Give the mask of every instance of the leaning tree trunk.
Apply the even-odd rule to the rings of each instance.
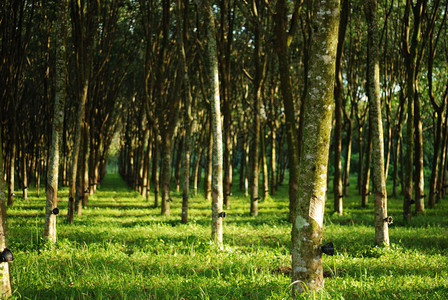
[[[377,6],[377,0],[369,0],[364,3],[364,7],[366,15],[368,32],[368,83],[368,97],[370,105],[370,128],[369,130],[373,146],[372,153],[373,163],[372,167],[375,214],[375,239],[378,244],[388,248],[389,244],[388,223],[384,220],[387,220],[387,202],[386,179],[384,165],[384,150],[383,131],[381,113],[381,104],[379,78],[379,46],[378,29]]]
[[[8,237],[7,226],[6,202],[7,200],[4,191],[5,191],[5,187],[3,169],[3,152],[2,148],[1,133],[0,136],[0,219],[0,251],[4,251],[7,245],[7,235]],[[0,263],[0,293],[2,298],[9,298],[12,293],[10,275],[9,266],[9,262]]]
[[[330,138],[334,105],[333,98],[334,86],[336,49],[338,37],[339,7],[339,0],[330,0],[328,1],[313,1],[313,7],[314,13],[311,26],[317,29],[313,31],[311,38],[310,61],[308,76],[309,80],[309,88],[306,99],[307,103],[304,114],[303,145],[300,164],[301,168],[299,177],[298,198],[294,206],[294,216],[292,231],[292,278],[293,294],[302,294],[308,291],[315,291],[323,288],[324,281],[320,245],[322,241],[323,219],[326,195],[328,162]]]

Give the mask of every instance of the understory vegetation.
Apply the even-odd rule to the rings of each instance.
[[[28,201],[24,202],[18,195],[14,207],[8,209],[9,245],[15,259],[11,266],[13,297],[21,299],[224,299],[291,299],[291,259],[290,250],[291,224],[287,222],[288,212],[287,185],[283,185],[275,195],[261,202],[258,218],[249,216],[249,199],[242,193],[234,192],[224,222],[224,251],[210,241],[211,204],[201,195],[191,197],[188,224],[180,223],[182,197],[180,193],[173,193],[171,216],[160,216],[160,209],[126,186],[117,174],[109,174],[105,179],[97,193],[91,197],[81,217],[75,217],[74,224],[68,225],[65,220],[68,190],[64,187],[59,194],[61,214],[58,218],[58,241],[54,246],[43,243],[45,196],[37,197],[36,190],[30,188]],[[405,226],[402,220],[402,199],[389,198],[389,214],[394,217],[394,223],[390,228],[391,249],[388,251],[374,244],[373,203],[362,210],[353,179],[350,196],[344,199],[344,215],[331,214],[331,201],[327,201],[323,244],[331,240],[335,245],[336,255],[323,257],[325,282],[325,289],[312,297],[319,299],[445,299],[448,295],[448,205],[444,198],[438,207],[412,219],[411,226]]]

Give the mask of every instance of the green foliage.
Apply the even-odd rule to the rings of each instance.
[[[130,189],[114,174],[108,176],[96,195],[90,197],[88,206],[72,225],[66,224],[63,214],[58,219],[58,242],[54,245],[45,244],[42,239],[44,220],[44,197],[37,198],[33,188],[26,203],[18,197],[15,206],[9,209],[9,248],[14,252],[15,260],[12,265],[13,298],[30,299],[248,299],[291,299],[290,278],[290,239],[291,225],[287,221],[287,185],[282,186],[279,192],[268,200],[260,202],[260,215],[256,218],[249,216],[249,199],[234,190],[224,224],[224,250],[220,251],[218,246],[210,242],[211,204],[201,196],[191,198],[189,224],[180,224],[181,193],[173,193],[172,213],[170,217],[160,217],[160,210]],[[401,219],[402,199],[389,199],[389,212],[395,219],[390,231],[392,245],[389,251],[374,244],[373,204],[367,209],[360,209],[360,198],[356,195],[354,177],[350,197],[345,199],[345,216],[332,215],[332,201],[327,202],[323,243],[333,240],[337,253],[334,257],[324,256],[325,289],[313,297],[319,299],[444,299],[448,293],[448,259],[445,252],[448,247],[447,229],[448,224],[446,200],[436,209],[413,219],[411,227],[405,227]],[[59,195],[61,212],[66,211],[67,190],[63,189]]]

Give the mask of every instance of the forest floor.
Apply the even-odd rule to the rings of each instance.
[[[92,196],[81,217],[76,216],[73,225],[66,224],[67,189],[63,188],[59,195],[62,214],[58,217],[58,242],[52,246],[43,243],[45,195],[37,197],[35,189],[30,189],[27,203],[17,195],[14,207],[8,209],[9,247],[13,252],[15,260],[11,265],[13,297],[21,299],[291,299],[290,281],[290,238],[291,224],[287,222],[288,207],[287,184],[283,185],[272,198],[260,202],[259,217],[249,216],[249,200],[240,192],[234,190],[224,223],[224,251],[210,241],[211,206],[201,194],[191,198],[188,224],[181,224],[181,194],[174,192],[170,217],[160,216],[160,208],[152,208],[153,201],[148,202],[136,192],[128,188],[117,174],[109,174],[96,194]],[[390,228],[391,248],[388,252],[374,244],[373,203],[366,209],[360,208],[360,197],[355,193],[353,181],[351,196],[344,199],[344,216],[332,215],[332,193],[327,202],[323,243],[333,241],[337,253],[332,257],[324,255],[325,290],[311,297],[315,299],[448,299],[448,200],[444,199],[435,209],[426,211],[425,215],[414,217],[410,226],[405,226],[402,220],[402,199],[389,199],[389,214],[396,220]]]

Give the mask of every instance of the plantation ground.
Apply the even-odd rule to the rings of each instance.
[[[201,195],[191,198],[189,224],[180,224],[181,193],[173,193],[171,217],[160,217],[160,210],[128,188],[115,173],[107,176],[96,195],[90,197],[88,208],[84,209],[82,217],[76,217],[73,225],[66,224],[64,214],[58,217],[58,242],[53,248],[42,242],[44,219],[45,196],[36,197],[36,191],[31,188],[28,203],[17,197],[14,207],[8,209],[9,245],[15,257],[12,267],[12,281],[15,298],[30,299],[277,299],[290,299],[290,225],[287,221],[287,185],[283,186],[273,198],[260,202],[260,216],[255,218],[249,216],[249,200],[240,193],[234,191],[224,224],[224,252],[209,242],[211,205]],[[389,214],[396,219],[390,229],[391,251],[386,251],[374,245],[373,204],[367,209],[360,209],[360,200],[352,183],[351,197],[345,198],[344,207],[345,211],[342,217],[331,214],[332,200],[327,201],[323,242],[334,241],[337,253],[334,257],[324,256],[325,290],[312,297],[318,299],[448,299],[448,200],[444,200],[435,210],[427,210],[425,216],[414,217],[411,226],[405,227],[401,217],[402,199],[389,199]],[[62,214],[66,213],[67,189],[60,192]]]

